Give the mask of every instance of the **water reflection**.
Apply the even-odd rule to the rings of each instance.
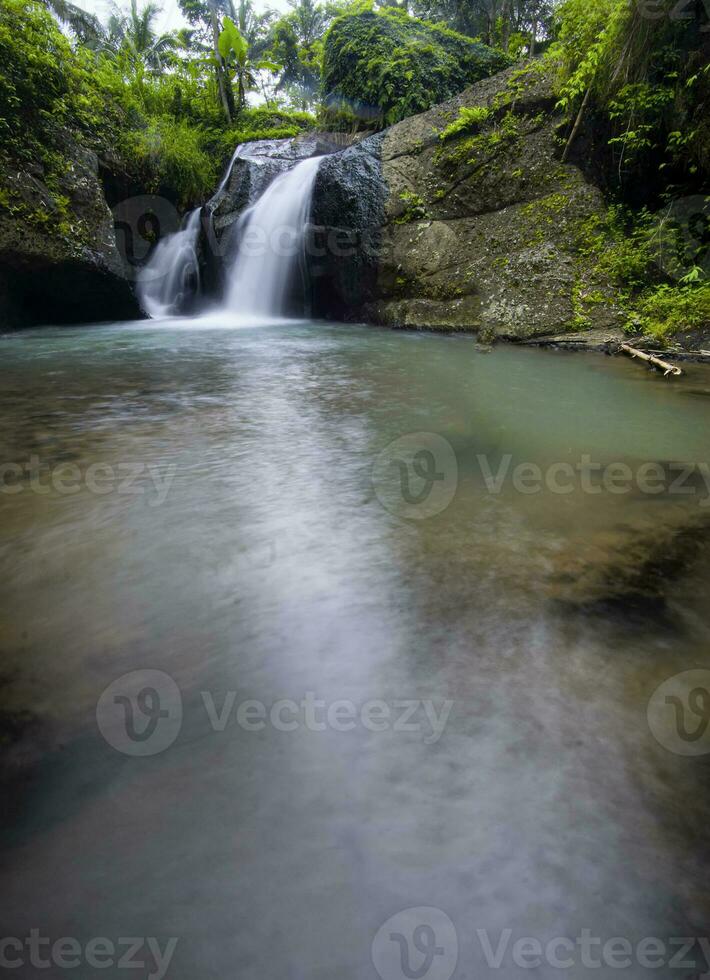
[[[682,528],[703,516],[696,497],[520,494],[507,481],[498,494],[487,493],[478,458],[549,465],[588,453],[603,461],[701,461],[707,456],[707,403],[688,393],[709,383],[701,367],[686,388],[659,381],[626,362],[504,348],[481,354],[470,340],[301,323],[254,328],[166,323],[38,332],[2,338],[4,411],[0,425],[3,461],[24,463],[34,453],[47,465],[153,466],[174,476],[161,504],[151,492],[96,494],[82,481],[76,493],[0,493],[4,701],[8,731],[3,868],[7,936],[25,936],[33,926],[52,936],[179,936],[168,977],[372,978],[371,943],[382,923],[401,909],[425,906],[444,910],[457,929],[459,976],[525,976],[510,960],[497,971],[487,964],[475,929],[548,939],[589,929],[605,939],[702,935],[707,922],[707,760],[674,757],[652,737],[646,724],[646,701],[666,676],[708,665],[707,549],[662,576],[662,595],[645,608],[590,611],[584,600],[599,597],[649,530]],[[441,738],[428,745],[418,730],[246,729],[235,721],[237,704],[306,698],[327,702],[454,701]],[[182,725],[172,746],[150,758],[128,758],[101,739],[94,714],[101,691],[127,671],[167,671],[182,692]],[[372,481],[374,460],[394,441],[415,432],[436,433],[452,447],[457,460],[456,491],[449,506],[422,521],[385,509]],[[215,732],[202,692],[220,712],[233,694],[234,714]],[[635,962],[623,975],[644,978],[650,972]],[[544,963],[537,976],[561,974]],[[579,963],[565,975],[587,976]],[[71,975],[94,976],[84,964]]]

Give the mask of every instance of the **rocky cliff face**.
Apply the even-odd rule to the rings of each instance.
[[[483,335],[521,339],[592,327],[616,328],[621,321],[611,285],[589,269],[579,251],[580,231],[586,221],[604,211],[602,196],[575,165],[561,163],[551,80],[534,64],[525,70],[509,70],[472,86],[452,100],[402,122],[324,162],[319,171],[314,202],[314,222],[321,227],[320,240],[332,244],[312,260],[315,310],[319,315],[368,321],[388,326],[479,330]],[[439,136],[464,107],[478,107],[480,122],[444,141]]]
[[[208,293],[221,296],[225,287],[225,270],[231,266],[231,261],[238,244],[234,233],[237,220],[243,211],[254,203],[276,177],[304,159],[338,153],[352,141],[342,134],[312,133],[292,139],[256,141],[239,147],[221,185],[202,210],[199,252],[203,284]]]
[[[15,169],[2,174],[1,184],[13,192],[3,199],[0,209],[0,328],[22,326],[37,323],[85,322],[136,317],[141,315],[128,273],[118,248],[113,218],[106,201],[98,174],[98,161],[93,153],[77,144],[67,136],[64,150],[70,166],[57,187],[50,192],[40,168]]]

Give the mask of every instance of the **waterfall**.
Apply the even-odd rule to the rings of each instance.
[[[141,271],[137,282],[139,298],[144,309],[152,317],[162,317],[184,311],[184,307],[200,288],[200,274],[196,251],[200,224],[200,207],[189,213],[181,229],[158,243],[145,267]]]
[[[226,169],[215,193],[214,197],[217,197],[225,187],[231,175],[236,160],[244,155],[248,144],[240,144],[237,147]]]
[[[260,197],[238,217],[233,229],[233,240],[237,248],[231,266],[227,264],[225,294],[221,305],[221,316],[238,314],[239,320],[256,317],[260,319],[286,316],[295,304],[294,299],[305,275],[305,242],[313,189],[320,158],[312,157],[301,161],[272,180]],[[197,208],[188,215],[179,231],[162,239],[155,248],[148,262],[139,275],[137,286],[141,304],[150,317],[158,318],[187,312],[200,289],[200,268],[197,255],[201,208]],[[250,152],[244,145],[236,150],[214,197],[226,187],[236,160]],[[211,318],[220,315],[213,307]]]
[[[243,315],[268,316],[285,316],[289,311],[289,300],[305,260],[305,237],[314,185],[320,158],[308,158],[276,177],[254,204],[239,217],[235,230],[238,245],[225,298],[226,309]]]

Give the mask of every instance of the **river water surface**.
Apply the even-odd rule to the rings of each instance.
[[[576,951],[565,968],[544,961],[529,969],[512,960],[514,940],[580,936],[584,928],[603,940],[707,936],[710,923],[710,755],[683,756],[654,737],[647,722],[648,699],[664,680],[683,671],[710,669],[710,558],[703,543],[702,485],[690,496],[520,490],[509,477],[492,493],[485,467],[576,463],[586,454],[602,464],[708,460],[710,374],[695,366],[681,382],[666,381],[625,360],[503,347],[482,352],[473,340],[306,322],[244,327],[185,320],[30,331],[2,337],[2,462],[24,468],[3,470],[1,574],[3,769],[2,935],[62,937],[178,939],[166,976],[180,980],[361,980],[419,978],[698,976],[698,967],[650,969],[635,957],[623,970],[585,965]],[[159,752],[137,756],[114,723],[135,690],[109,687],[131,671],[161,671],[177,685],[182,717]],[[684,529],[703,546],[657,573],[654,597],[614,593],[656,529]],[[394,958],[383,948],[407,917],[376,939],[383,922],[411,907],[424,926],[438,910],[454,924],[431,963],[415,945]],[[148,976],[148,970],[96,969],[83,961],[72,969],[25,966],[14,976]],[[481,929],[494,945],[511,929],[511,944],[498,969],[487,962]],[[132,700],[136,730],[144,728],[153,703]]]

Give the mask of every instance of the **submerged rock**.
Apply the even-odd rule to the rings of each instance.
[[[641,526],[630,524],[602,531],[572,542],[555,556],[554,566],[546,580],[546,592],[558,607],[581,612],[597,612],[641,613],[652,618],[664,616],[668,599],[673,586],[683,575],[692,571],[694,564],[706,547],[710,533],[710,516],[679,508],[664,514],[658,522]]]

